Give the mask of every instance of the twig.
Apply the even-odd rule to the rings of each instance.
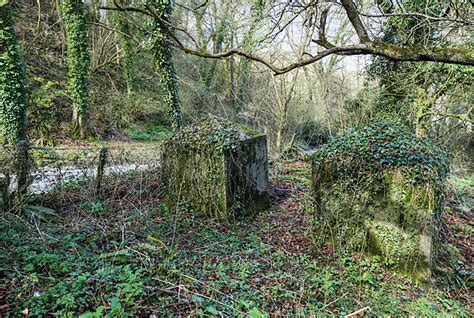
[[[356,311],[345,316],[345,318],[352,317],[359,314],[367,311],[367,312],[371,311],[371,308],[367,306],[367,307],[362,308]]]
[[[159,288],[160,291],[169,294],[173,294],[177,296],[180,295],[184,296],[187,299],[191,301],[189,302],[194,302],[194,301],[190,295],[191,294],[201,297],[220,305],[228,308],[240,314],[245,315],[245,313],[231,306],[213,298],[207,296],[190,290],[184,286],[180,284],[181,285],[176,285],[170,282],[165,281],[155,277],[151,279],[159,281],[170,285],[173,288],[178,289],[178,292],[174,292],[168,288],[165,289]]]

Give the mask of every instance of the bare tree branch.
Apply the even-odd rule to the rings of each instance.
[[[361,42],[358,44],[353,44],[336,46],[328,41],[325,34],[326,22],[329,9],[324,9],[320,17],[319,40],[312,40],[326,49],[311,57],[295,62],[283,67],[279,67],[267,59],[251,52],[246,52],[238,48],[234,48],[224,52],[216,53],[210,53],[199,47],[189,32],[185,30],[172,25],[168,22],[164,21],[150,8],[145,9],[132,7],[126,7],[119,5],[117,0],[114,0],[115,8],[103,7],[102,9],[138,12],[151,16],[185,34],[190,38],[197,48],[190,48],[182,44],[176,36],[172,35],[173,40],[176,42],[176,47],[186,53],[204,58],[215,59],[223,59],[235,55],[241,56],[264,65],[277,75],[286,73],[293,70],[316,62],[327,56],[334,54],[341,55],[356,55],[369,54],[383,56],[392,60],[399,61],[427,61],[440,62],[465,65],[474,65],[474,50],[455,48],[445,48],[437,47],[433,48],[417,47],[407,47],[376,41],[371,41],[363,24],[356,6],[352,0],[341,0],[342,5]]]
[[[120,11],[124,11],[135,12],[143,14],[148,16],[155,17],[152,13],[144,9],[136,7],[128,7],[118,6],[114,7],[103,6],[98,8],[98,9],[103,10]]]
[[[310,1],[308,4],[303,7],[290,19],[271,37],[271,40],[273,40],[287,27],[305,11],[311,6],[315,4],[316,4],[317,1]],[[280,21],[283,16],[284,10],[281,15],[280,19]],[[276,24],[273,29],[274,30],[278,25],[279,24]]]
[[[313,63],[320,60],[325,57],[332,54],[342,53],[343,52],[347,54],[352,52],[354,54],[361,54],[362,51],[367,49],[367,46],[363,44],[353,44],[355,45],[341,46],[332,48],[319,53],[307,59],[305,59],[299,62],[292,63],[285,67],[278,67],[273,62],[252,53],[246,52],[236,48],[225,52],[213,54],[207,52],[199,51],[179,45],[177,47],[185,53],[205,58],[216,59],[220,59],[229,57],[233,55],[238,55],[260,63],[264,65],[274,72],[277,75],[284,74],[293,70]],[[370,54],[368,51],[366,54]]]
[[[316,40],[314,40],[314,42],[324,47],[325,48],[329,48],[334,47],[334,45],[330,43],[327,39],[325,31],[326,30],[326,26],[327,18],[329,13],[330,7],[327,7],[322,10],[320,17],[320,22],[318,36],[320,37]]]
[[[105,24],[99,22],[95,22],[89,21],[88,24],[97,26],[108,30],[122,35],[129,38],[135,42],[135,43],[140,44],[140,42],[134,38],[131,34],[125,33],[120,31]]]
[[[349,19],[357,34],[361,43],[364,43],[369,41],[370,39],[368,35],[367,31],[361,20],[356,7],[352,0],[341,0],[341,3],[345,10]]]
[[[237,49],[232,49],[228,51],[214,54],[185,47],[181,43],[177,47],[185,53],[205,58],[218,59],[226,58],[233,55],[239,55],[260,63],[264,65],[278,75],[286,73],[293,70],[316,62],[327,56],[334,54],[347,55],[359,55],[368,54],[384,56],[392,60],[401,61],[426,61],[441,62],[453,64],[469,65],[474,66],[474,51],[456,48],[436,48],[432,49],[422,48],[409,48],[380,42],[370,41],[365,43],[332,47],[309,58],[301,61],[290,64],[285,67],[279,67],[266,59],[257,55]]]
[[[440,17],[432,16],[416,12],[404,13],[393,13],[375,14],[371,14],[365,13],[358,11],[358,14],[369,18],[376,18],[399,17],[416,17],[439,22],[452,22],[461,24],[466,25],[474,25],[474,22],[472,21],[461,19],[456,19],[445,17]]]

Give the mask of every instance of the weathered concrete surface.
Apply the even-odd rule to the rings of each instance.
[[[172,206],[185,204],[196,213],[220,220],[230,220],[267,209],[269,205],[268,182],[268,160],[266,136],[247,137],[232,142],[232,146],[222,150],[218,149],[218,145],[211,144],[191,149],[182,149],[171,143],[165,146],[165,150],[162,157],[163,181],[165,185],[166,202]]]
[[[360,250],[372,255],[380,255],[385,263],[405,274],[423,281],[430,279],[433,255],[436,251],[437,247],[433,238],[437,235],[437,230],[439,226],[439,216],[435,213],[436,200],[434,187],[430,183],[420,182],[415,184],[409,176],[409,168],[402,168],[385,171],[382,178],[370,177],[360,183],[360,188],[356,190],[350,187],[342,188],[338,185],[345,183],[344,178],[327,175],[323,179],[317,171],[321,168],[316,168],[313,177],[315,192],[315,220],[313,229],[316,243],[321,244],[331,244],[336,250],[353,249]]]
[[[239,142],[239,145],[234,152],[229,150],[224,152],[225,160],[225,166],[227,178],[226,187],[226,206],[228,210],[235,210],[242,209],[246,212],[258,212],[269,208],[268,181],[268,164],[267,143],[266,136],[259,136]]]

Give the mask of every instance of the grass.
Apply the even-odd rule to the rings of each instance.
[[[443,285],[422,285],[385,269],[377,257],[367,258],[356,255],[336,255],[330,250],[314,250],[308,233],[310,219],[303,209],[307,188],[306,184],[285,177],[287,173],[304,170],[305,163],[292,163],[280,168],[279,175],[272,178],[273,205],[270,210],[255,217],[232,224],[221,224],[197,217],[188,211],[172,211],[161,202],[159,173],[139,172],[129,173],[118,178],[108,177],[101,198],[95,197],[87,182],[71,189],[63,189],[42,199],[42,204],[56,210],[56,215],[21,217],[6,213],[0,218],[0,282],[0,312],[13,317],[26,312],[32,316],[52,315],[72,317],[80,314],[84,317],[129,317],[141,315],[242,316],[258,317],[273,316],[342,316],[362,309],[367,316],[472,316],[469,298],[472,293],[465,283],[443,281]],[[461,251],[458,259],[468,263],[461,242],[452,235],[460,224],[455,203],[468,200],[464,191],[454,202],[449,214],[453,221],[448,243]],[[298,173],[299,178],[308,177],[303,173]]]
[[[169,128],[166,127],[159,124],[143,126],[136,126],[138,127],[128,129],[126,132],[129,138],[134,141],[148,141],[161,140],[169,137],[172,133]]]

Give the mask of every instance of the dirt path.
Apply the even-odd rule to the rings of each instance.
[[[47,169],[36,171],[32,173],[33,182],[28,189],[30,193],[38,194],[48,192],[56,186],[68,181],[90,179],[96,176],[97,172],[95,167],[87,168],[79,168],[71,166],[69,167],[63,167],[52,170],[47,170]],[[151,165],[145,164],[125,164],[123,165],[117,165],[106,167],[104,169],[104,176],[124,173],[132,171],[139,171],[151,168]],[[17,186],[17,181],[15,175],[10,182],[10,189],[15,189]]]
[[[311,253],[311,234],[309,215],[305,212],[304,205],[304,200],[308,190],[308,186],[301,184],[297,181],[288,180],[284,177],[290,176],[292,170],[297,168],[304,173],[309,173],[309,164],[301,161],[297,161],[287,165],[282,173],[282,178],[273,178],[270,183],[269,191],[272,198],[270,212],[264,215],[255,229],[264,243],[282,250],[287,254],[292,255],[303,252]],[[307,178],[310,175],[306,174],[303,178]]]

